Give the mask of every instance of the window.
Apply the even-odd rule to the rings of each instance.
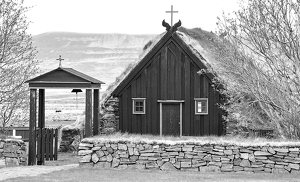
[[[145,98],[133,98],[133,114],[145,114]]]
[[[208,99],[206,98],[195,98],[195,114],[200,114],[198,115],[204,114],[202,115],[207,114],[208,114]]]

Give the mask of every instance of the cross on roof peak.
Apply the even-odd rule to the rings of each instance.
[[[178,11],[173,11],[173,5],[171,5],[171,11],[166,11],[166,13],[171,13],[171,28],[173,25],[173,13],[178,13]]]
[[[61,56],[60,54],[58,59],[55,60],[59,60],[59,67],[61,67],[61,61],[65,59],[60,58],[62,57]]]

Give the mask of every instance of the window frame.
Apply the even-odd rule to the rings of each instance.
[[[195,100],[195,114],[198,115],[208,115],[208,98],[197,98],[193,99]],[[200,102],[204,102],[202,101],[206,101],[206,112],[198,112],[198,103]]]
[[[132,98],[132,113],[135,114],[145,114],[146,112],[146,98]],[[136,111],[136,103],[137,101],[142,102],[143,102],[143,111]]]

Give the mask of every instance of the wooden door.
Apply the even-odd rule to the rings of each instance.
[[[180,104],[178,103],[174,104],[162,104],[162,135],[166,135],[179,136],[180,134]]]

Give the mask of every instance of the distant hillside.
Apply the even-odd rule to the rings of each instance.
[[[56,60],[60,54],[64,60],[62,63],[62,67],[71,67],[107,83],[103,88],[102,91],[106,88],[108,84],[113,82],[116,76],[118,76],[128,64],[135,61],[140,53],[143,47],[148,41],[154,37],[154,35],[137,35],[115,34],[87,34],[79,33],[57,32],[52,32],[48,33],[45,33],[33,36],[33,43],[37,48],[38,52],[37,59],[42,60],[41,68],[44,72],[58,67],[58,61]]]

